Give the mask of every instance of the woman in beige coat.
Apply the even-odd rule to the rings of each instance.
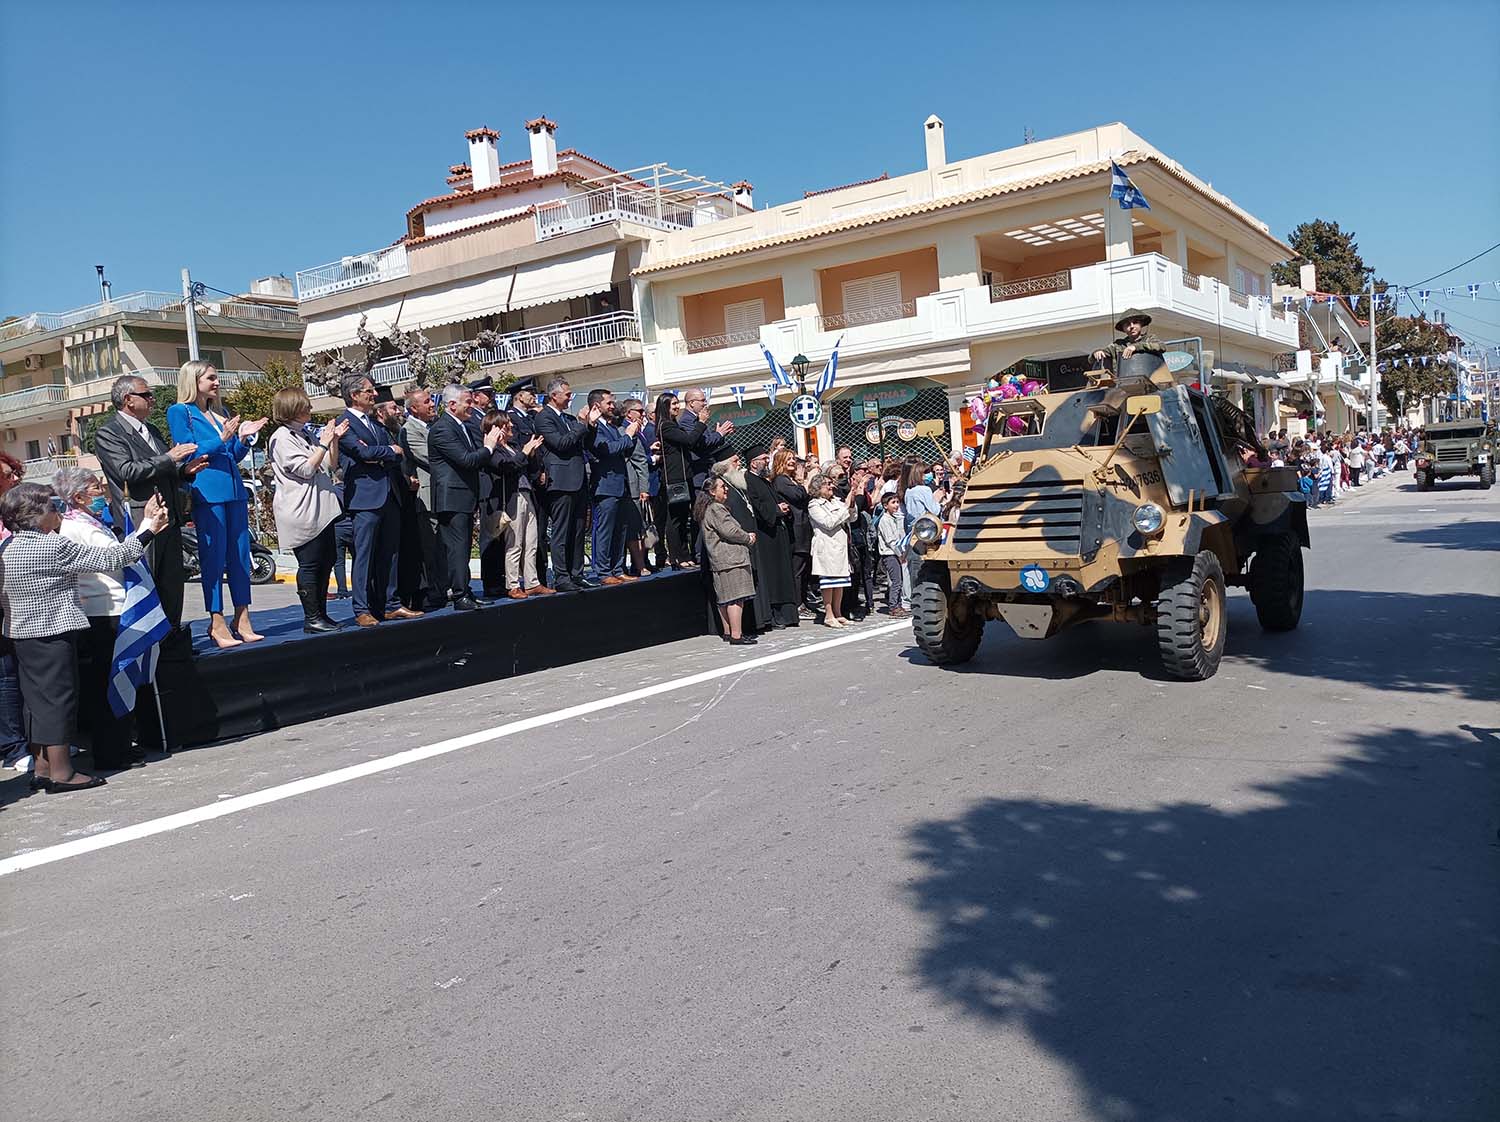
[[[841,617],[843,591],[851,586],[851,569],[849,559],[848,525],[854,516],[854,505],[862,489],[851,488],[847,500],[841,501],[834,496],[835,482],[831,475],[818,474],[809,482],[808,491],[813,497],[808,505],[808,516],[813,528],[811,548],[811,569],[818,582],[824,610],[823,625],[834,628],[842,628],[846,625]]]
[[[727,507],[728,485],[722,476],[714,476],[705,485],[698,504],[697,520],[703,529],[704,547],[711,573],[716,603],[725,631],[725,639],[732,645],[754,645],[757,639],[742,634],[743,602],[754,597],[755,589],[750,550],[757,536],[740,526]]]
[[[309,397],[299,388],[282,388],[273,396],[271,413],[278,427],[269,441],[269,457],[276,485],[272,504],[280,548],[291,551],[297,559],[296,589],[304,612],[304,632],[323,633],[340,630],[339,625],[325,614],[327,588],[335,557],[334,523],[344,513],[331,473],[338,456],[338,440],[350,424],[346,418],[327,424],[315,435],[309,431],[312,413]]]

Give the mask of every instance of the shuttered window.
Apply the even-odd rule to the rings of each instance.
[[[868,314],[876,309],[889,308],[902,304],[900,274],[893,272],[844,282],[842,286],[843,311],[846,316]]]
[[[758,329],[766,323],[765,316],[764,301],[759,299],[728,304],[724,307],[725,326],[725,334],[732,337],[743,334],[758,336]]]

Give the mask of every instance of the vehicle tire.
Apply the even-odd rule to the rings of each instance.
[[[250,575],[252,585],[264,585],[274,581],[276,576],[276,564],[274,558],[271,554],[252,551],[251,556],[251,570]]]
[[[954,610],[957,599],[949,591],[947,569],[943,566],[929,563],[922,566],[912,593],[912,610],[914,637],[921,651],[936,665],[953,665],[967,662],[974,656],[982,637],[984,618],[974,613]]]
[[[1163,575],[1161,593],[1156,603],[1158,646],[1164,669],[1174,677],[1194,681],[1207,679],[1217,671],[1224,647],[1227,628],[1225,583],[1220,563],[1211,551],[1174,561]]]
[[[1481,466],[1479,473],[1479,484],[1481,489],[1488,489],[1495,483],[1495,468],[1492,462]]]
[[[1429,471],[1419,471],[1417,474],[1417,487],[1419,491],[1428,491],[1432,490],[1435,484],[1435,479],[1433,473]]]
[[[1252,559],[1249,588],[1261,627],[1270,631],[1288,631],[1298,627],[1304,599],[1304,569],[1300,543],[1294,535],[1285,534],[1262,539]]]

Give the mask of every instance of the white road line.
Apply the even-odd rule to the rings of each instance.
[[[704,683],[911,628],[910,622],[891,622],[827,640],[681,677],[542,714],[239,796],[145,822],[16,855],[0,861],[0,877],[219,818],[547,726],[566,722],[595,712],[686,689]]]

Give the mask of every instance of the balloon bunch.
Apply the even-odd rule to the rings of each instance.
[[[1045,392],[1046,388],[1044,384],[1034,379],[1025,379],[1017,374],[1002,376],[998,375],[990,379],[984,391],[971,397],[967,403],[971,415],[975,422],[977,432],[983,433],[993,402],[1034,396]],[[1011,436],[1025,432],[1027,419],[1019,414],[1007,418],[1006,427]]]

